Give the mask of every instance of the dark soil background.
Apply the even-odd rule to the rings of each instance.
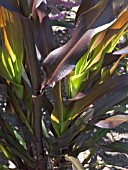
[[[128,155],[124,153],[106,151],[102,149],[96,149],[94,155],[90,161],[90,163],[93,165],[89,167],[88,163],[86,166],[86,170],[96,170],[94,169],[103,170],[128,170]],[[74,5],[75,7],[71,8],[72,4],[67,5],[63,4],[53,3],[52,0],[48,0],[48,4],[49,12],[51,19],[58,19],[64,21],[64,20],[68,20],[71,24],[75,23],[73,21],[75,17],[75,13],[78,8],[79,1]],[[128,123],[124,123],[125,126],[115,128],[115,129],[110,130],[107,134],[100,142],[100,143],[107,144],[111,142],[117,141],[124,142],[128,148]],[[55,36],[58,47],[63,45],[70,39],[72,35],[73,29],[68,29],[64,27],[53,26],[54,36]],[[17,126],[19,129],[20,133],[22,133],[22,125],[18,124],[18,119],[16,118],[10,117],[9,115],[5,114],[4,110],[1,110],[1,113],[5,119],[11,123],[16,122],[17,122]],[[79,154],[78,159],[82,162],[87,155],[90,151],[88,150],[85,152],[83,152]],[[128,42],[128,36],[125,35],[125,37],[121,39],[120,43],[117,45],[121,47]],[[88,137],[90,134],[94,134],[92,130],[89,134],[86,133],[81,135],[80,140],[81,141],[85,141]],[[4,163],[5,164],[9,164],[0,150],[0,164]],[[1,108],[5,108],[5,104],[1,102],[2,100],[1,98],[0,103]],[[123,106],[124,108],[127,112],[128,114],[128,104],[127,104]],[[124,72],[123,68],[120,65],[119,70],[119,71]],[[48,120],[45,121],[49,124]],[[43,115],[46,115],[45,111]],[[47,115],[46,118],[47,120]]]

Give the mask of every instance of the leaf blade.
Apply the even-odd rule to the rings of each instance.
[[[102,120],[95,124],[97,126],[101,128],[114,128],[127,121],[128,121],[128,115],[114,115],[116,116],[112,116],[106,119]]]
[[[44,81],[42,84],[42,89],[47,84],[52,86],[59,80],[66,76],[75,66],[78,61],[85,53],[86,52],[92,37],[97,33],[109,27],[115,20],[115,16],[119,15],[117,10],[119,7],[119,3],[118,3],[112,7],[114,2],[115,1],[106,1],[102,0],[99,4],[90,10],[88,11],[83,15],[81,17],[74,33],[72,37],[68,43],[62,47],[59,48],[50,53],[46,58],[43,64],[45,77]],[[127,5],[126,4],[123,7],[122,12]],[[49,66],[52,67],[52,72],[49,67]],[[114,12],[110,10],[113,8]]]

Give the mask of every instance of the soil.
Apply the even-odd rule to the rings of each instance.
[[[97,149],[94,154],[94,155],[90,161],[90,162],[92,165],[97,164],[96,166],[93,166],[85,169],[89,170],[96,170],[94,169],[103,170],[128,170],[128,155],[124,153],[114,152],[106,151],[102,149]],[[100,142],[105,144],[108,143],[116,141],[120,141],[126,143],[128,147],[128,123],[125,123],[126,126],[122,128],[118,128],[120,127],[110,130],[107,134]],[[55,37],[58,44],[58,47],[64,45],[71,37],[72,31],[71,29],[67,29],[63,27],[53,27]],[[68,17],[74,17],[75,15],[69,12],[71,9],[63,7],[65,6],[58,5],[54,6],[52,3],[52,5],[48,7],[51,8],[51,9],[53,13],[52,15],[53,15],[60,12],[60,11],[64,11],[67,10],[68,12]],[[88,151],[80,153],[78,157],[78,158],[82,163],[82,161],[86,156],[89,151],[88,149]],[[0,153],[0,164],[4,163],[7,164],[7,162],[2,153]],[[87,134],[83,134],[80,140],[87,140],[85,139],[89,136]],[[87,163],[86,167],[89,166]],[[92,131],[91,133],[93,133]],[[50,3],[50,0],[49,1]],[[51,100],[52,102],[52,99]],[[99,164],[101,165],[98,165]]]

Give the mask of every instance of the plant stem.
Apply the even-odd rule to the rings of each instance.
[[[41,113],[42,105],[42,94],[40,94],[41,82],[39,66],[38,65],[36,52],[34,38],[31,23],[30,19],[25,17],[21,16],[21,21],[22,25],[23,35],[25,46],[29,67],[31,79],[32,88],[33,94],[32,98],[33,110],[33,127],[35,139],[36,148],[37,152],[37,169],[41,169],[42,168],[44,169],[46,161],[44,161],[44,151],[42,139],[41,119],[42,115]],[[27,1],[25,2],[22,1],[24,0],[19,0],[19,5],[20,3],[21,10],[24,16],[29,17],[28,12],[28,6]]]
[[[31,20],[23,17],[21,17],[22,26],[23,30],[23,36],[25,44],[25,46],[27,54],[28,61],[30,72],[32,87],[33,92],[35,96],[39,94],[40,94],[40,89],[41,85],[40,74],[39,67],[38,65],[36,52],[34,40],[33,35],[32,29],[30,21]]]

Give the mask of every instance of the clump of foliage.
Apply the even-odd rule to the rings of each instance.
[[[121,60],[128,54],[128,46],[118,51],[113,51],[119,40],[125,33],[128,27],[128,5],[127,0],[120,1],[118,0],[82,0],[76,15],[76,26],[73,34],[70,40],[63,46],[57,49],[52,31],[51,23],[47,11],[47,4],[45,0],[0,0],[0,85],[2,94],[7,100],[6,114],[13,118],[18,125],[16,126],[9,124],[0,113],[0,148],[8,160],[10,160],[16,167],[16,169],[25,169],[23,170],[35,169],[39,170],[44,169],[51,169],[47,166],[50,164],[52,170],[56,165],[62,169],[66,167],[66,161],[69,161],[72,165],[78,169],[84,169],[83,165],[89,161],[96,147],[103,148],[110,150],[128,153],[128,148],[122,143],[118,143],[114,142],[107,145],[101,145],[97,143],[109,130],[127,121],[128,115],[121,112],[117,115],[117,109],[110,118],[104,118],[108,111],[128,100],[128,75],[113,76],[116,69]],[[81,134],[95,128],[96,126],[100,127],[94,135],[89,137],[87,141],[83,141],[81,145],[77,145],[77,140]],[[92,151],[84,161],[82,165],[77,159],[78,154],[90,148]],[[48,115],[49,113],[50,129],[45,125],[42,112],[43,107]],[[42,82],[41,78],[40,71],[37,59],[40,55],[43,62],[43,69],[44,77]],[[54,96],[54,104],[50,102],[45,91],[47,85],[52,88],[48,91]],[[67,97],[66,102],[63,100],[62,81],[64,79],[64,86]],[[23,133],[22,136],[17,129],[20,125]],[[1,167],[7,169],[3,164]]]

